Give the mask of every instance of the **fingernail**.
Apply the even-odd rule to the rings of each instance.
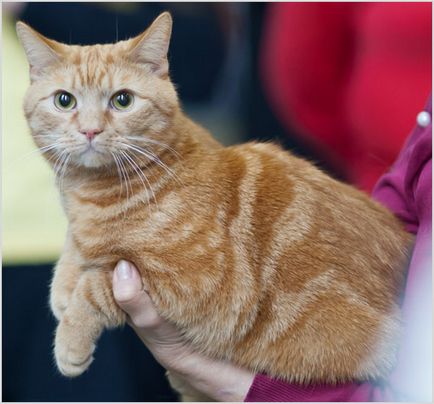
[[[129,262],[122,260],[120,261],[119,261],[116,267],[116,273],[117,279],[121,281],[124,280],[128,280],[132,279],[133,275],[133,273],[131,265]]]

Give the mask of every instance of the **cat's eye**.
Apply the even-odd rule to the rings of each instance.
[[[76,105],[77,103],[75,97],[71,94],[65,91],[61,91],[56,94],[54,98],[54,103],[57,108],[63,111],[69,111],[73,109]]]
[[[111,99],[110,103],[113,108],[117,110],[125,110],[127,109],[133,104],[134,98],[132,94],[126,91],[121,91],[117,93],[116,93]]]

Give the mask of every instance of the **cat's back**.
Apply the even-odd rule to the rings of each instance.
[[[304,216],[307,223],[313,219],[327,229],[327,223],[335,221],[353,225],[358,222],[359,226],[353,227],[354,232],[362,228],[367,232],[378,230],[385,232],[391,231],[400,234],[406,234],[401,223],[388,209],[372,199],[364,192],[359,190],[352,186],[336,180],[322,171],[310,162],[291,153],[272,143],[248,143],[216,150],[224,164],[218,163],[227,169],[226,174],[231,178],[231,172],[236,173],[242,171],[244,181],[248,179],[252,189],[250,191],[255,193],[255,203],[270,212],[280,204],[282,208],[298,209],[298,213]]]
[[[250,224],[255,235],[255,243],[262,256],[255,260],[265,266],[267,262],[275,264],[279,259],[284,260],[284,256],[296,257],[319,267],[332,266],[346,277],[351,278],[358,275],[360,280],[366,277],[364,273],[358,273],[366,269],[372,280],[378,277],[376,281],[381,283],[382,277],[393,286],[389,289],[390,296],[395,295],[402,282],[402,271],[394,271],[394,267],[403,264],[410,238],[397,218],[385,208],[364,193],[327,175],[306,160],[299,158],[271,143],[248,143],[219,151],[228,167],[228,176],[235,176],[242,172],[242,177],[237,186],[240,204],[250,212]]]

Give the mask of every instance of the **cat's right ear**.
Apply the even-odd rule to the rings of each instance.
[[[150,65],[153,72],[162,78],[166,78],[168,74],[168,63],[167,56],[172,29],[172,18],[169,12],[164,12],[156,18],[149,28],[145,32],[130,40],[130,45],[132,49],[130,52],[130,58],[139,63],[142,63]]]
[[[23,22],[17,22],[16,29],[17,35],[24,48],[30,68],[30,77],[31,81],[37,80],[43,73],[46,68],[54,64],[60,60],[63,45],[53,40],[48,39],[34,30]]]

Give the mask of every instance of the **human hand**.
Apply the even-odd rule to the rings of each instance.
[[[115,299],[118,304],[128,315],[128,322],[129,324],[161,365],[167,369],[173,370],[177,368],[177,364],[192,353],[188,346],[184,342],[180,333],[175,326],[164,320],[157,312],[147,291],[146,285],[143,285],[141,278],[136,268],[130,263],[126,261],[120,261],[115,269],[113,277],[113,291]]]
[[[195,352],[187,342],[183,340],[181,333],[175,326],[161,317],[157,312],[136,268],[130,263],[126,261],[120,261],[116,266],[113,277],[113,291],[116,302],[128,315],[128,322],[159,363],[173,374],[185,381],[196,390],[217,401],[243,401],[254,379],[254,374],[228,363],[212,360]]]

